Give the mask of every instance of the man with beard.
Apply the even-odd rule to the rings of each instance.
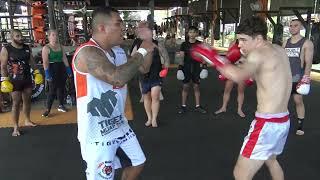
[[[127,95],[127,84],[137,73],[140,66],[151,63],[152,58],[150,57],[156,45],[151,41],[152,33],[150,29],[146,28],[139,28],[138,34],[139,38],[144,39],[136,53],[128,59],[123,49],[118,46],[123,43],[124,25],[119,13],[117,10],[111,7],[102,7],[94,10],[92,14],[92,38],[87,42],[78,47],[74,54],[72,62],[77,99],[77,110],[78,138],[80,145],[82,157],[86,164],[86,172],[87,180],[110,180],[114,179],[115,169],[122,168],[122,180],[134,180],[138,178],[143,168],[146,159],[135,133],[131,128],[125,116],[125,103]]]
[[[27,45],[23,43],[23,39],[22,34],[20,30],[13,29],[10,34],[12,42],[2,48],[0,55],[1,61],[1,91],[5,93],[11,92],[12,98],[12,111],[13,131],[12,136],[19,136],[20,134],[18,122],[19,118],[21,100],[23,103],[23,112],[25,116],[25,125],[33,127],[37,125],[30,120],[31,103],[32,85],[32,79],[30,71],[30,67],[34,70],[33,72],[35,76],[34,78],[35,84],[40,84],[43,82],[43,78],[36,66],[32,56],[31,48]]]

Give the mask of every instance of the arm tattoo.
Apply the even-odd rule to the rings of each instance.
[[[139,67],[143,62],[143,58],[141,54],[137,53],[130,58],[127,63],[124,64],[117,67],[109,61],[103,51],[95,47],[85,47],[79,54],[76,61],[81,61],[86,64],[86,68],[87,72],[99,79],[108,83],[115,86],[122,86],[126,84],[137,72]],[[76,65],[77,66],[80,64],[77,62]]]
[[[158,46],[159,51],[160,55],[163,59],[164,61],[164,65],[165,67],[169,67],[170,63],[170,61],[168,53],[166,49],[163,44],[159,43]]]
[[[139,71],[144,74],[149,72],[150,70],[151,64],[152,66],[153,58],[153,53],[149,53],[144,57],[144,61],[143,64],[139,67]]]

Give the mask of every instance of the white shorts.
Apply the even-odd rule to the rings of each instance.
[[[143,164],[146,160],[145,156],[141,148],[139,143],[133,130],[129,129],[129,130],[124,136],[116,138],[112,140],[103,142],[97,142],[85,144],[80,143],[81,149],[81,153],[84,161],[86,161],[87,167],[86,172],[87,180],[113,180],[115,172],[115,169],[122,168],[120,167],[137,166]]]
[[[255,117],[250,126],[250,129],[247,136],[245,137],[240,153],[244,157],[256,160],[265,160],[269,159],[273,155],[278,155],[282,153],[288,134],[290,126],[289,114],[288,112],[275,114],[264,114],[256,112]]]

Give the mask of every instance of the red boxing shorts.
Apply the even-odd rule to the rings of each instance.
[[[273,155],[278,155],[282,153],[288,134],[290,126],[289,113],[287,112],[275,114],[265,114],[256,112],[255,117],[250,126],[248,134],[244,139],[244,141],[240,153],[243,157],[256,160],[267,160]]]

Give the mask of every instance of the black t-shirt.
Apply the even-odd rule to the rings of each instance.
[[[30,62],[31,51],[28,45],[22,45],[24,46],[20,49],[14,47],[10,44],[9,43],[6,47],[6,49],[8,53],[8,73],[11,79],[16,80],[20,80],[29,79],[31,78],[30,67]]]
[[[203,42],[197,40],[193,43],[188,42],[184,42],[181,44],[180,51],[183,51],[184,53],[184,69],[192,72],[197,71],[197,73],[200,69],[200,64],[202,64],[198,62],[194,60],[193,60],[190,54],[190,50],[194,44],[198,44]]]

